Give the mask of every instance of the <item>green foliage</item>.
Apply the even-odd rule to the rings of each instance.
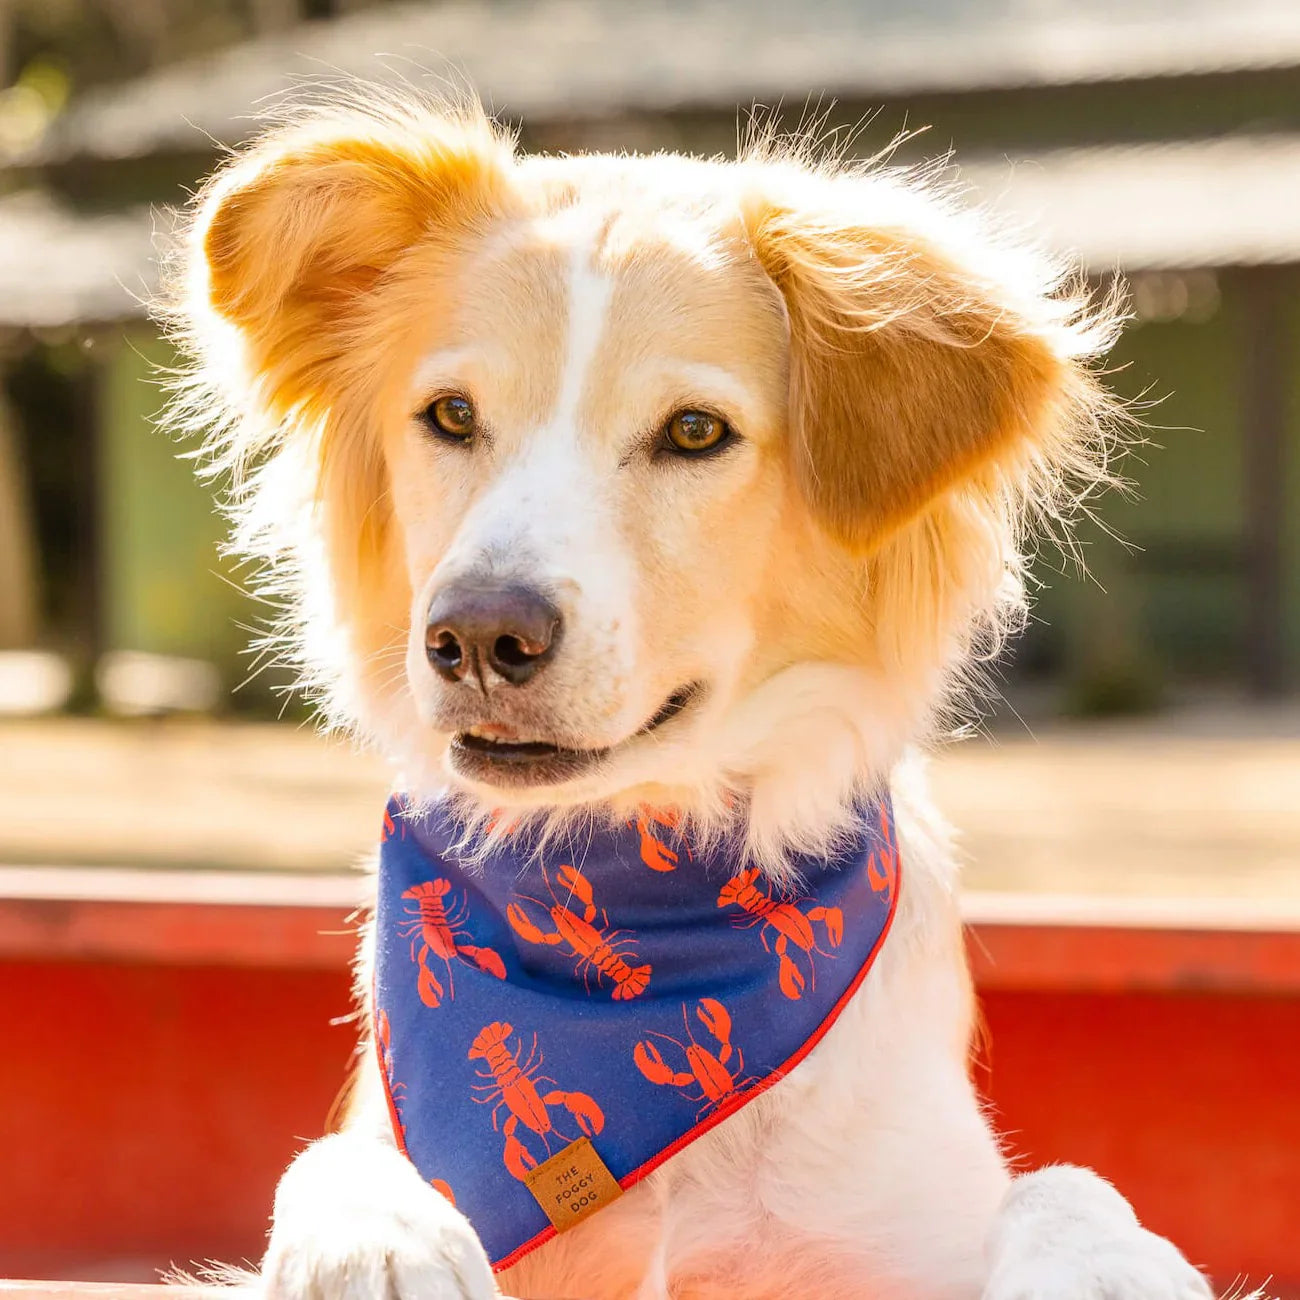
[[[254,35],[289,27],[298,21],[367,6],[372,0],[167,0],[11,0],[6,31],[4,7],[0,5],[0,85],[13,86],[29,76],[29,69],[58,68],[69,86],[78,91],[97,84],[125,80],[159,66],[213,51]]]

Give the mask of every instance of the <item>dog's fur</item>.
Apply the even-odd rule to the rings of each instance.
[[[1092,373],[1117,323],[1047,259],[998,236],[932,178],[888,167],[816,161],[806,144],[766,141],[735,163],[674,157],[521,157],[475,107],[385,101],[369,93],[300,115],[236,157],[198,196],[174,317],[196,361],[180,417],[214,422],[214,466],[230,476],[239,547],[266,560],[306,674],[326,715],[380,746],[419,797],[451,789],[473,817],[504,806],[545,826],[671,803],[705,836],[745,809],[748,852],[778,877],[792,849],[825,851],[844,824],[855,791],[891,786],[906,876],[898,918],[871,977],[805,1064],[601,1213],[525,1258],[500,1280],[513,1296],[703,1300],[809,1297],[1190,1300],[1209,1291],[1173,1247],[1143,1230],[1120,1195],[1087,1171],[1053,1168],[1013,1179],[967,1076],[974,1012],[955,899],[956,855],[911,757],[1023,612],[1026,526],[1069,517],[1105,474],[1103,452],[1117,413]],[[469,1225],[397,1153],[369,1051],[349,1125],[298,1158],[278,1191],[264,1285],[281,1300],[483,1298],[493,1284]],[[454,579],[522,581],[552,593],[564,614],[564,642],[553,663],[527,686],[478,691],[436,677],[425,658],[425,613],[433,593]],[[448,759],[452,733],[480,723],[610,754],[583,777],[544,788],[465,778]],[[691,462],[663,454],[657,431],[682,406],[719,412],[739,433],[723,455]],[[415,414],[448,391],[470,395],[485,424],[473,447],[438,442]],[[636,733],[683,683],[704,684],[695,705],[651,735]]]

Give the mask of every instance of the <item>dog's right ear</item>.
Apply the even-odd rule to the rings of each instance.
[[[407,251],[429,235],[487,219],[499,206],[513,152],[481,111],[399,117],[345,111],[267,136],[218,175],[200,197],[191,236],[188,293],[243,334],[258,366],[269,349],[337,331],[354,303]]]

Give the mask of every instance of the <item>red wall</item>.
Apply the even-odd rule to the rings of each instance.
[[[981,1078],[996,1109],[996,1121],[1025,1167],[1063,1160],[1090,1166],[1110,1178],[1133,1203],[1144,1223],[1173,1240],[1225,1288],[1243,1273],[1258,1286],[1271,1276],[1300,1293],[1300,1235],[1295,1231],[1300,1202],[1300,999],[1245,995],[996,991],[982,997],[990,1034],[988,1070]]]
[[[194,1259],[237,1260],[260,1257],[275,1179],[303,1140],[319,1135],[353,1048],[354,1030],[329,1023],[350,1008],[345,972],[24,962],[0,964],[0,1160],[0,1276],[83,1277],[101,1267],[133,1275],[121,1280],[150,1280],[151,1268]]]
[[[353,1029],[329,1023],[349,1009],[343,970],[23,960],[0,964],[0,1276],[148,1278],[152,1268],[193,1259],[253,1260],[260,1254],[274,1182],[295,1148],[320,1132],[352,1049]],[[1300,1236],[1294,1224],[1300,1188],[1300,998],[1252,994],[991,988],[983,996],[991,1047],[979,1077],[1016,1152],[1027,1166],[1058,1159],[1088,1164],[1115,1180],[1151,1227],[1169,1234],[1224,1286],[1240,1275],[1300,1280]]]

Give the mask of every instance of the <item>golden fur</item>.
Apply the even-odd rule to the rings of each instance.
[[[400,580],[390,484],[375,412],[403,400],[392,389],[436,331],[426,308],[476,241],[510,221],[560,213],[602,190],[616,197],[623,251],[610,251],[645,282],[621,287],[629,312],[699,310],[671,295],[692,292],[684,275],[675,287],[669,251],[657,266],[643,236],[660,203],[723,212],[711,235],[732,246],[734,279],[711,334],[701,325],[700,353],[710,355],[773,285],[780,291],[790,333],[788,426],[773,430],[787,493],[804,502],[783,519],[803,569],[811,556],[826,578],[811,608],[788,586],[769,612],[765,635],[794,623],[806,630],[779,658],[852,658],[929,678],[962,671],[973,637],[997,643],[1022,612],[1020,544],[1024,520],[1066,517],[1104,476],[1104,452],[1118,412],[1088,367],[1110,344],[1118,321],[1111,302],[1093,306],[1049,258],[1000,242],[935,180],[883,165],[813,161],[809,141],[760,141],[737,167],[666,157],[631,161],[608,157],[515,160],[509,141],[474,108],[359,100],[281,126],[233,160],[200,194],[173,318],[197,361],[179,418],[216,425],[210,446],[218,469],[230,476],[242,547],[271,560],[273,580],[296,570],[289,601],[314,600],[299,585],[328,578],[312,607],[329,609],[330,635],[294,606],[288,624],[333,721],[358,722],[350,677],[356,664],[383,663],[405,621],[410,591]],[[516,268],[539,312],[561,313],[557,268]],[[286,527],[286,490],[314,503],[321,527],[309,542]],[[752,363],[772,347],[757,336],[738,342]],[[315,542],[327,552],[326,575],[300,552]],[[547,392],[520,393],[520,404],[545,409]],[[265,464],[283,452],[292,476]]]
[[[800,1067],[589,1221],[528,1256],[503,1281],[514,1295],[592,1300],[816,1300],[843,1295],[942,1300],[1111,1297],[1204,1297],[1204,1283],[1171,1246],[1145,1232],[1116,1192],[1085,1170],[1047,1170],[1012,1179],[965,1071],[974,1018],[955,899],[955,854],[906,757],[1023,613],[1026,525],[1068,519],[1100,482],[1117,411],[1092,369],[1118,327],[1112,302],[1095,303],[1049,259],[1002,239],[930,174],[817,158],[809,141],[763,139],[735,163],[673,156],[522,158],[476,106],[395,101],[367,91],[288,120],[234,158],[197,197],[171,315],[194,364],[175,406],[181,425],[210,427],[211,472],[227,477],[238,548],[266,563],[266,587],[286,605],[282,629],[327,717],[381,746],[419,799],[453,793],[479,826],[496,807],[554,828],[573,818],[619,817],[639,801],[678,806],[703,836],[743,814],[747,852],[777,876],[793,850],[827,852],[864,788],[891,786],[906,875],[894,928],[866,983]],[[487,1300],[494,1288],[473,1230],[396,1152],[373,1051],[367,1049],[346,1129],[307,1148],[281,1181],[261,1285],[272,1300]],[[563,607],[564,645],[528,686],[457,682],[431,670],[424,641],[431,600],[450,586],[503,580],[537,585]],[[486,728],[597,758],[575,778],[524,786],[457,765],[456,740]],[[738,431],[720,455],[686,462],[662,444],[664,424],[683,407],[709,410]],[[420,413],[446,395],[466,396],[482,425],[470,444],[437,438]],[[689,703],[659,728],[646,726],[686,686]]]

